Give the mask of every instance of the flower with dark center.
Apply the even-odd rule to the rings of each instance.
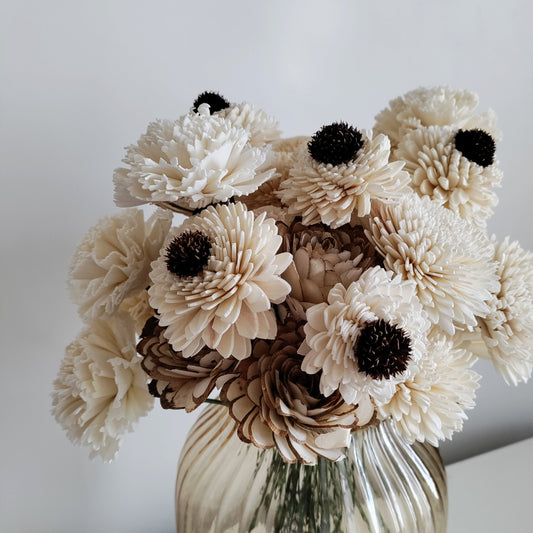
[[[364,143],[362,138],[362,134],[355,128],[344,122],[340,122],[324,126],[317,132],[313,136],[308,144],[308,149],[309,153],[314,160],[321,163],[334,165],[334,166],[349,162],[355,159],[357,153],[362,147]]]
[[[197,276],[207,264],[210,255],[211,247],[211,243],[207,235],[200,231],[186,231],[174,239],[169,245],[166,251],[166,262],[168,270],[180,277]]]
[[[197,112],[200,105],[205,103],[209,105],[211,114],[224,109],[230,107],[230,104],[224,97],[217,93],[213,92],[205,91],[198,96],[194,102],[193,107],[193,111]]]
[[[472,129],[470,130],[459,130],[455,136],[455,148],[459,151],[469,160],[476,163],[482,167],[486,167],[494,163],[495,141],[487,132],[479,129]]]
[[[360,371],[365,373],[374,379],[381,380],[396,376],[406,370],[411,354],[411,347],[409,338],[402,329],[382,319],[380,319],[365,326],[361,332],[354,350]]]

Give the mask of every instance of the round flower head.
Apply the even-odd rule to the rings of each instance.
[[[405,162],[405,170],[409,172],[411,179],[411,186],[417,194],[436,200],[462,217],[476,224],[486,221],[492,213],[492,208],[497,204],[498,199],[492,188],[500,185],[503,174],[494,161],[495,143],[491,136],[481,130],[455,130],[447,126],[421,127],[406,134],[399,143],[398,149],[394,151],[393,158]]]
[[[200,215],[187,219],[180,228],[172,229],[160,256],[153,266],[150,276],[152,281],[149,291],[150,303],[160,316],[160,324],[167,327],[165,334],[174,350],[183,352],[184,357],[195,355],[205,346],[216,350],[224,357],[233,356],[240,359],[250,356],[250,338],[274,338],[276,331],[276,319],[271,304],[283,302],[291,287],[280,276],[291,260],[290,253],[275,254],[282,242],[273,219],[265,219],[265,214],[256,217],[252,211],[247,211],[242,203],[206,207]]]
[[[79,305],[80,316],[85,320],[93,320],[100,317],[108,317],[115,313],[124,300],[135,297],[148,286],[150,265],[152,261],[156,259],[171,224],[172,214],[159,209],[145,222],[142,210],[136,209],[127,209],[111,217],[103,218],[88,232],[78,247],[72,259],[70,269],[69,287],[72,300]]]
[[[306,372],[313,374],[321,371],[320,390],[326,397],[338,389],[346,402],[354,404],[370,399],[380,404],[385,403],[393,396],[395,386],[409,378],[416,370],[416,366],[425,348],[426,334],[430,324],[416,297],[415,283],[406,281],[379,267],[364,271],[358,281],[351,283],[347,289],[341,283],[334,286],[329,293],[327,303],[318,304],[308,309],[305,341],[298,352],[305,356],[302,367]]]
[[[481,330],[481,336],[488,349],[488,354],[492,360],[497,370],[504,378],[507,383],[517,384],[521,382],[526,382],[531,376],[533,368],[533,254],[522,249],[517,241],[511,242],[506,238],[502,243],[496,243],[495,252],[495,259],[498,265],[497,272],[500,282],[500,288],[491,301],[491,311],[484,319],[480,320]]]
[[[402,199],[397,205],[376,204],[370,218],[370,230],[366,233],[384,259],[385,268],[399,274],[402,278],[416,282],[416,294],[433,323],[437,324],[447,333],[452,335],[456,327],[472,329],[477,323],[477,317],[486,315],[489,310],[488,301],[499,286],[495,272],[496,266],[493,260],[494,248],[484,233],[449,210],[426,198],[411,194]]]
[[[346,404],[338,391],[326,397],[319,392],[319,374],[312,376],[304,372],[301,367],[302,357],[297,354],[297,349],[303,338],[303,332],[296,322],[290,322],[279,327],[277,338],[273,341],[255,340],[252,356],[239,364],[240,376],[230,379],[223,387],[221,397],[229,406],[230,415],[237,421],[237,434],[244,442],[251,443],[261,448],[271,448],[275,446],[285,461],[291,463],[298,461],[307,464],[316,464],[318,455],[334,461],[342,457],[344,449],[349,443],[351,429],[371,421],[375,409],[370,400],[357,406]]]
[[[469,352],[463,349],[454,348],[452,341],[442,334],[432,338],[427,351],[423,355],[418,364],[418,371],[403,382],[396,385],[394,395],[387,403],[378,405],[378,416],[381,420],[391,417],[405,438],[411,443],[415,441],[426,442],[438,447],[438,440],[450,439],[453,433],[462,429],[463,422],[467,417],[464,410],[473,408],[475,404],[474,400],[480,376],[469,368],[477,361]]]
[[[132,431],[138,419],[146,414],[153,407],[153,399],[147,390],[147,377],[140,365],[141,359],[137,354],[135,348],[135,336],[133,324],[128,315],[119,313],[108,320],[95,320],[86,327],[75,341],[68,346],[54,386],[52,412],[58,422],[66,431],[68,436],[73,442],[92,447],[91,457],[99,455],[106,461],[112,460],[117,452],[123,435],[128,431]]]
[[[370,212],[371,199],[387,200],[397,198],[407,190],[409,179],[408,174],[402,171],[403,163],[397,161],[389,164],[390,146],[389,140],[383,134],[373,138],[371,132],[362,133],[344,123],[327,125],[314,135],[308,145],[300,147],[296,156],[294,165],[290,172],[290,177],[282,182],[279,193],[282,203],[288,206],[288,212],[302,217],[302,222],[307,225],[321,222],[335,228],[350,222],[352,215],[365,216]]]
[[[175,121],[159,121],[149,124],[147,131],[136,144],[129,147],[123,161],[128,167],[117,169],[114,174],[115,202],[120,208],[151,202],[169,203],[188,210],[204,207],[210,203],[223,202],[232,197],[251,193],[272,176],[275,171],[262,169],[269,151],[268,147],[259,148],[249,145],[249,131],[216,114],[210,115],[208,103],[202,103],[196,113],[192,112]]]
[[[411,91],[391,101],[388,107],[381,111],[376,117],[374,132],[387,135],[390,139],[393,147],[397,146],[405,134],[412,130],[425,126],[449,126],[455,129],[463,128],[468,129],[480,128],[489,132],[495,140],[500,140],[501,134],[496,125],[496,118],[494,112],[490,110],[481,115],[474,115],[479,100],[477,95],[469,91],[462,91],[443,86],[427,88],[419,88]]]

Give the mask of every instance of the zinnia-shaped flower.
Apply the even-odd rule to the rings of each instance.
[[[260,168],[267,159],[268,147],[259,148],[250,146],[248,131],[215,114],[211,115],[207,104],[202,104],[197,113],[191,113],[175,121],[160,121],[149,124],[147,131],[136,144],[129,147],[123,161],[128,167],[117,169],[114,174],[115,202],[120,208],[151,202],[166,202],[188,209],[202,208],[211,203],[227,201],[231,197],[251,193],[272,176],[275,170],[264,171]]]
[[[142,338],[137,347],[138,353],[143,356],[142,367],[153,380],[150,385],[150,390],[152,394],[159,398],[163,409],[185,409],[189,412],[195,409],[205,401],[216,386],[220,388],[224,381],[235,375],[234,370],[237,360],[233,358],[224,358],[215,351],[205,348],[190,358],[185,358],[181,353],[174,351],[164,336],[165,329],[160,326],[157,319],[153,317],[147,323],[142,333]]]
[[[78,338],[67,347],[65,356],[54,384],[52,413],[72,441],[92,448],[91,457],[99,455],[106,461],[112,460],[117,452],[123,435],[128,431],[132,431],[138,419],[146,414],[153,407],[153,399],[147,390],[147,377],[140,365],[141,359],[137,354],[135,348],[135,335],[132,321],[126,314],[119,313],[107,320],[97,320],[88,325],[81,333]]]
[[[403,137],[393,155],[393,159],[403,161],[411,177],[411,187],[421,196],[426,196],[438,201],[467,220],[477,224],[486,221],[492,213],[492,208],[497,204],[498,199],[492,188],[500,185],[503,174],[494,161],[494,141],[490,135],[480,130],[455,130],[446,126],[431,126],[419,128],[410,132]]]
[[[306,311],[308,322],[305,326],[305,342],[298,351],[305,356],[302,367],[306,372],[313,374],[321,371],[320,391],[327,396],[338,390],[346,402],[354,404],[371,399],[380,404],[386,403],[392,396],[396,385],[410,378],[416,370],[416,366],[426,347],[426,334],[430,325],[416,296],[415,282],[405,281],[378,266],[364,272],[356,282],[350,284],[348,288],[339,283],[329,291],[328,302],[315,305]]]
[[[302,357],[297,354],[297,349],[303,338],[303,332],[296,322],[289,322],[284,326],[280,326],[275,341],[254,340],[252,357],[239,363],[240,376],[232,379],[224,385],[221,397],[229,406],[230,413],[237,423],[237,432],[240,439],[262,448],[270,448],[275,446],[286,462],[299,461],[306,464],[315,464],[318,456],[333,460],[340,458],[349,442],[351,429],[367,423],[372,419],[374,407],[368,400],[359,406],[350,405],[344,402],[338,391],[326,397],[319,392],[319,374],[313,376],[304,372],[301,367]]]
[[[148,286],[150,265],[157,257],[171,224],[172,214],[159,209],[145,222],[142,210],[136,209],[127,209],[113,216],[101,219],[86,235],[78,247],[71,261],[69,284],[71,298],[79,307],[80,316],[85,320],[108,317],[115,313],[124,300],[137,295]]]
[[[433,337],[427,350],[418,363],[418,371],[403,382],[396,385],[394,395],[388,403],[378,405],[378,415],[380,419],[392,418],[405,438],[411,443],[416,440],[422,442],[426,441],[437,447],[439,440],[450,439],[453,433],[462,429],[463,422],[467,417],[464,410],[473,408],[475,404],[474,400],[480,376],[470,369],[477,359],[467,350],[454,348],[452,341],[441,334]]]
[[[456,327],[472,329],[477,323],[477,317],[486,315],[489,310],[488,302],[498,287],[498,281],[495,273],[494,248],[485,234],[450,211],[426,198],[421,199],[413,194],[405,197],[396,205],[376,205],[370,218],[370,230],[366,234],[384,258],[384,267],[416,283],[416,294],[433,323],[437,324],[447,333],[452,335]]]
[[[232,355],[239,359],[250,356],[250,338],[275,338],[276,322],[272,304],[282,302],[290,290],[289,284],[280,277],[292,258],[288,253],[275,254],[282,242],[273,219],[265,219],[265,214],[256,217],[253,212],[247,211],[242,203],[206,207],[200,215],[187,219],[181,227],[171,231],[159,259],[155,262],[150,276],[153,283],[149,291],[151,305],[160,315],[160,324],[167,328],[165,333],[174,350],[183,352],[184,357],[195,355],[204,346],[215,349],[224,357]]]
[[[498,371],[504,378],[507,383],[516,385],[520,382],[526,382],[531,376],[533,365],[533,254],[522,249],[517,241],[511,242],[507,237],[502,243],[496,243],[495,258],[498,266],[496,271],[500,281],[500,289],[491,301],[491,310],[487,317],[480,320],[481,330],[481,336],[487,346],[489,355]]]
[[[474,115],[479,100],[477,94],[464,90],[457,90],[443,86],[420,88],[411,91],[391,101],[388,107],[381,111],[376,117],[374,132],[384,134],[390,138],[392,146],[396,147],[403,136],[410,131],[423,126],[449,126],[455,129],[463,128],[468,129],[480,128],[490,133],[496,140],[500,140],[501,134],[496,125],[496,117],[492,109],[481,115]]]
[[[371,200],[378,199],[386,200],[397,198],[407,190],[409,179],[408,174],[402,171],[403,163],[397,161],[389,164],[390,146],[389,140],[381,134],[373,138],[371,132],[363,133],[343,123],[326,126],[315,134],[307,146],[300,147],[293,167],[290,171],[290,177],[282,182],[279,193],[282,203],[287,206],[289,213],[301,216],[304,224],[308,225],[321,222],[335,228],[339,227],[350,222],[352,215],[364,216],[370,212]]]

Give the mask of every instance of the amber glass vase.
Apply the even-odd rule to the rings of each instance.
[[[225,407],[210,404],[203,412],[191,430],[181,454],[176,485],[176,517],[178,533],[260,533],[345,533],[358,532],[438,533],[446,531],[447,499],[445,470],[438,449],[426,444],[409,445],[395,430],[395,426],[386,421],[364,430],[354,432],[345,459],[335,462],[320,459],[317,465],[286,464],[275,450],[264,451],[240,441],[235,432],[235,426]]]

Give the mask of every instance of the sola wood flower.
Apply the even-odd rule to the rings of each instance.
[[[73,442],[92,447],[91,457],[99,455],[106,461],[112,460],[118,450],[123,435],[134,428],[135,423],[153,407],[153,400],[147,389],[147,377],[140,365],[141,361],[135,350],[135,337],[133,324],[128,315],[120,313],[107,320],[96,320],[86,327],[75,341],[67,347],[65,356],[54,384],[53,401],[53,414]]]
[[[114,216],[104,218],[88,232],[78,247],[72,259],[70,267],[69,289],[73,301],[79,305],[79,313],[84,320],[93,320],[97,318],[111,316],[127,298],[134,297],[148,286],[150,263],[158,257],[160,249],[171,224],[172,214],[159,209],[145,222],[142,210],[137,209],[127,209]]]
[[[371,201],[376,198],[385,200],[397,198],[408,189],[409,175],[402,171],[403,163],[397,161],[389,164],[390,146],[389,140],[381,134],[373,138],[371,132],[363,133],[344,123],[336,123],[324,127],[314,135],[308,145],[300,147],[293,167],[290,171],[290,177],[282,182],[279,193],[282,203],[287,206],[289,213],[301,216],[303,224],[312,224],[321,222],[335,228],[350,222],[353,214],[363,216],[369,214]]]
[[[456,129],[462,128],[469,129],[480,128],[487,131],[498,141],[502,136],[496,125],[496,117],[492,109],[481,115],[474,115],[479,100],[477,94],[464,90],[457,90],[443,86],[429,88],[419,88],[409,92],[391,101],[388,107],[381,111],[376,117],[374,132],[387,135],[390,139],[393,147],[397,146],[403,136],[410,131],[423,126],[450,126]]]
[[[160,121],[151,123],[136,145],[130,146],[123,161],[128,167],[117,169],[114,174],[115,202],[120,208],[151,202],[169,202],[186,209],[196,209],[212,203],[225,201],[232,197],[251,193],[272,176],[274,171],[260,169],[267,159],[268,147],[259,148],[250,146],[248,131],[215,114],[210,114],[208,105],[204,103],[199,108],[197,113],[191,113],[175,121]]]
[[[319,373],[313,376],[304,372],[301,367],[302,357],[297,354],[297,348],[303,338],[303,332],[296,322],[288,321],[286,325],[279,327],[277,338],[273,341],[256,340],[253,344],[253,353],[251,357],[239,363],[240,376],[229,380],[223,387],[221,397],[229,406],[230,413],[237,423],[237,433],[241,440],[265,449],[275,446],[285,461],[292,463],[298,461],[307,464],[316,464],[318,455],[334,461],[342,456],[344,448],[348,445],[352,428],[369,423],[373,416],[375,408],[370,401],[364,401],[358,406],[347,404],[337,391],[326,397],[319,392]]]
[[[172,229],[159,258],[154,264],[150,276],[153,283],[149,290],[151,306],[159,312],[161,325],[167,327],[165,334],[173,348],[187,357],[194,355],[204,346],[215,349],[224,357],[233,356],[240,359],[250,356],[250,338],[274,338],[276,333],[276,320],[271,304],[281,303],[290,291],[290,285],[280,277],[292,258],[288,253],[276,253],[281,243],[274,220],[265,218],[265,214],[256,217],[252,211],[247,211],[242,203],[206,207],[200,215],[187,219],[180,228]]]
[[[480,320],[481,330],[481,336],[487,346],[489,355],[498,371],[504,378],[507,383],[516,385],[520,382],[526,382],[531,376],[533,365],[533,254],[522,249],[517,241],[511,242],[507,238],[502,242],[496,244],[495,253],[495,259],[498,265],[497,274],[500,280],[500,289],[491,301],[491,310],[487,317]]]
[[[325,302],[330,289],[339,282],[346,287],[352,282],[358,279],[362,271],[376,264],[377,255],[373,247],[365,236],[362,227],[346,225],[333,230],[322,224],[306,226],[297,220],[288,226],[278,221],[278,227],[283,239],[282,250],[291,253],[293,260],[282,276],[291,286],[291,292],[286,301],[294,317],[305,320],[306,310],[314,304]]]
[[[437,324],[448,334],[452,335],[457,327],[472,329],[477,323],[476,317],[486,315],[489,310],[488,302],[492,293],[498,290],[498,282],[495,272],[496,266],[493,261],[494,247],[484,233],[449,210],[426,198],[422,199],[413,194],[405,197],[396,205],[375,204],[370,219],[370,229],[366,234],[384,258],[384,267],[416,283],[416,294],[433,323]]]
[[[415,282],[406,281],[379,267],[374,267],[361,275],[358,281],[350,284],[348,288],[339,283],[329,291],[327,303],[318,304],[308,309],[305,341],[298,351],[305,356],[302,367],[309,374],[321,372],[320,391],[327,396],[338,390],[346,402],[353,404],[370,399],[381,404],[387,402],[393,395],[395,386],[409,378],[416,370],[416,365],[425,349],[426,335],[430,325],[416,296]]]
[[[393,154],[394,159],[403,161],[411,177],[411,187],[421,196],[427,196],[438,201],[467,220],[476,223],[487,220],[498,200],[491,188],[499,186],[503,174],[494,161],[495,142],[489,134],[481,130],[455,130],[446,126],[431,126],[418,128],[405,135],[401,140],[397,149]]]
[[[407,380],[396,385],[394,395],[388,403],[378,405],[378,418],[385,419],[391,417],[407,440],[412,443],[416,440],[422,442],[426,441],[437,447],[439,440],[450,439],[453,433],[462,429],[463,422],[467,417],[464,410],[473,408],[475,404],[474,400],[480,376],[470,369],[477,359],[464,349],[454,348],[452,341],[443,335],[434,336],[418,364],[418,371]]]
[[[142,367],[152,379],[150,390],[155,396],[160,398],[161,406],[166,409],[184,409],[189,412],[195,409],[205,401],[216,386],[220,388],[224,381],[232,376],[237,360],[233,358],[224,358],[215,351],[205,348],[190,358],[186,358],[180,353],[175,351],[164,336],[165,328],[161,327],[156,318],[152,317],[147,323],[143,330],[141,340],[137,346],[138,353],[143,356]]]

